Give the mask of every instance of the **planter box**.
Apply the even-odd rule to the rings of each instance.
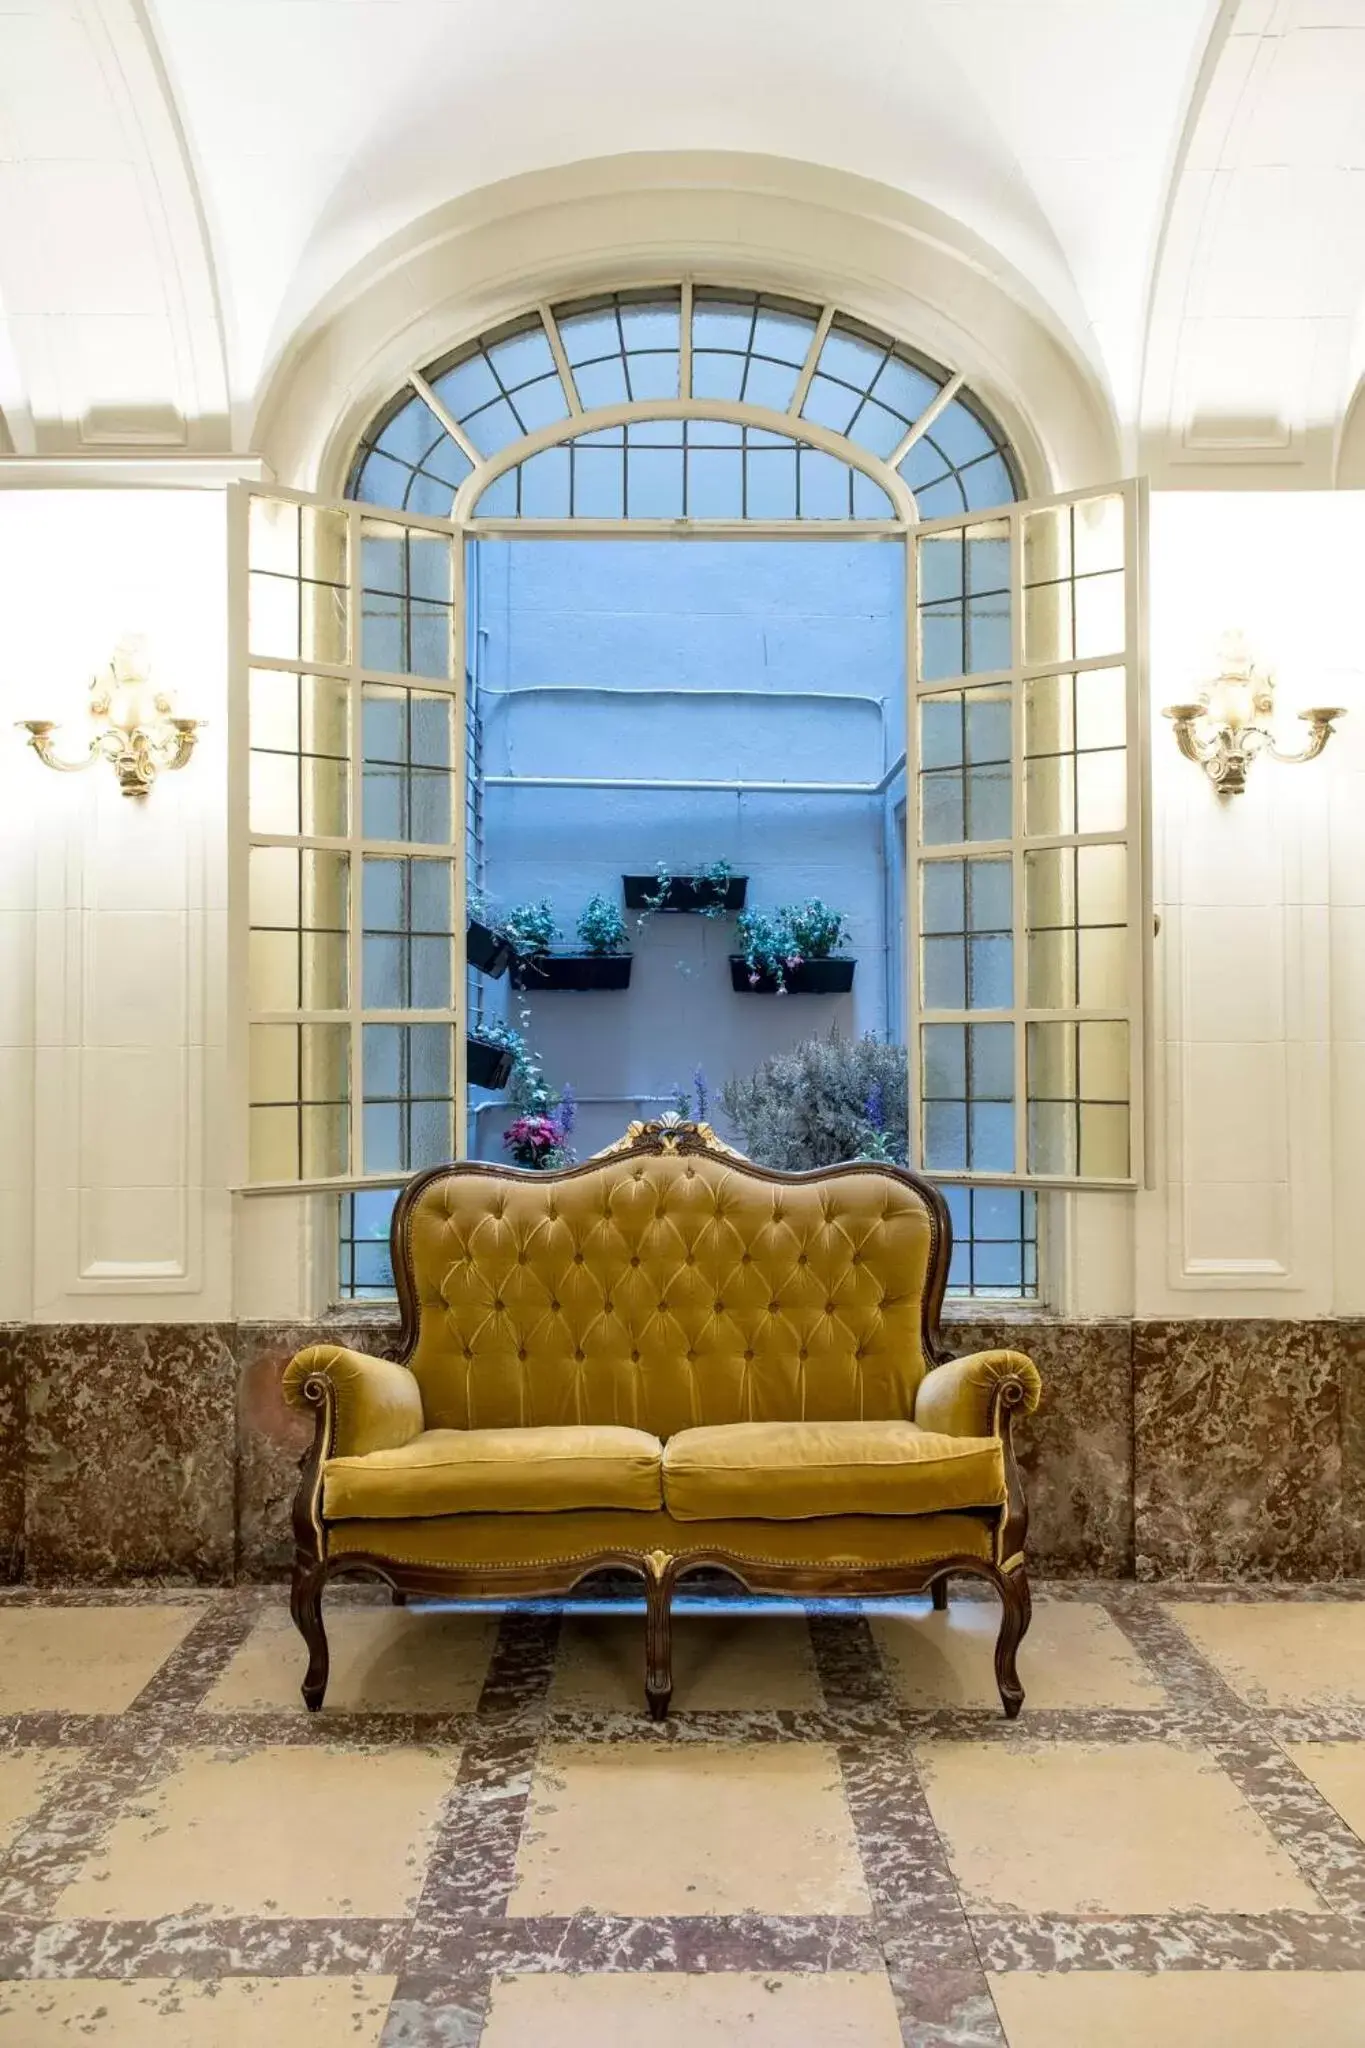
[[[639,911],[656,907],[662,911],[698,914],[720,908],[727,914],[738,911],[745,906],[747,891],[747,876],[731,876],[723,885],[703,877],[672,877],[662,902],[654,906],[653,899],[659,892],[658,875],[624,875],[622,879],[626,908]]]
[[[512,987],[527,992],[584,992],[624,990],[629,987],[633,954],[575,956],[543,954],[517,957],[512,967]]]
[[[800,966],[786,971],[786,986],[788,994],[835,995],[851,992],[857,960],[850,958],[829,957],[803,961]],[[730,962],[734,992],[749,994],[777,994],[778,984],[773,975],[761,974],[756,983],[751,982],[749,968],[743,955],[731,955]]]
[[[466,1037],[467,1059],[467,1077],[470,1085],[488,1089],[499,1089],[505,1086],[511,1075],[513,1067],[513,1056],[510,1049],[470,1033]]]
[[[514,957],[515,950],[510,939],[476,919],[470,919],[467,924],[466,941],[467,964],[492,977],[500,977],[506,972]]]

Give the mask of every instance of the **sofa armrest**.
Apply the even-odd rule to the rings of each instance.
[[[282,1383],[285,1400],[292,1407],[332,1416],[330,1440],[323,1448],[323,1456],[358,1456],[377,1450],[401,1447],[422,1432],[425,1425],[419,1385],[407,1367],[335,1345],[313,1345],[296,1354],[285,1369]]]
[[[1042,1381],[1032,1361],[1021,1353],[996,1349],[941,1363],[926,1374],[918,1387],[913,1420],[921,1428],[952,1436],[985,1436],[1002,1434],[1001,1418],[1016,1409],[1028,1414],[1038,1407]]]

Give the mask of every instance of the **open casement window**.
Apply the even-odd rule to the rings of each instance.
[[[247,991],[241,1067],[246,1077],[245,1187],[289,1189],[398,1183],[411,1172],[464,1152],[464,958],[465,732],[460,550],[449,522],[314,502],[298,495],[239,486],[232,496],[233,754],[238,823],[234,855],[234,987]]]
[[[1010,506],[981,518],[929,521],[913,533],[909,762],[911,1161],[931,1176],[949,1181],[1131,1187],[1143,1176],[1144,998],[1151,922],[1147,870],[1145,732],[1140,638],[1142,492],[1135,484]]]

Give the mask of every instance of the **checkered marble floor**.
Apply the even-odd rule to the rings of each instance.
[[[1223,2042],[1340,2048],[1365,2044],[1365,1587],[1297,1590],[1056,1585],[1041,1590],[1019,1666],[1030,1695],[1018,1724],[1000,1719],[991,1670],[995,1604],[956,1590],[947,1615],[914,1601],[872,1612],[696,1601],[678,1613],[673,1718],[655,1728],[640,1706],[641,1612],[608,1599],[568,1610],[472,1614],[335,1589],[328,1602],[334,1677],[325,1713],[309,1718],[297,1698],[302,1659],[281,1588],[120,1594],[15,1590],[0,1596],[0,2048],[83,2042],[127,2048],[337,2048],[591,2048],[647,2040],[652,2048],[1147,2048]]]

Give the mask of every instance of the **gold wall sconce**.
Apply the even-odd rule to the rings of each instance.
[[[152,685],[145,640],[129,635],[119,641],[105,675],[91,678],[88,713],[97,726],[83,759],[64,760],[55,752],[53,735],[60,729],[52,720],[28,720],[20,722],[29,735],[28,743],[45,765],[59,772],[80,772],[102,758],[112,763],[125,797],[145,798],[158,772],[180,770],[190,759],[203,721],[173,715],[170,700]]]
[[[1254,664],[1242,634],[1230,631],[1220,642],[1220,670],[1197,700],[1165,707],[1164,715],[1173,721],[1177,745],[1186,758],[1202,767],[1220,796],[1242,794],[1252,760],[1263,754],[1282,763],[1308,762],[1322,753],[1346,707],[1339,706],[1312,707],[1297,713],[1309,728],[1306,744],[1295,752],[1278,747],[1270,723],[1274,708],[1274,676]]]

